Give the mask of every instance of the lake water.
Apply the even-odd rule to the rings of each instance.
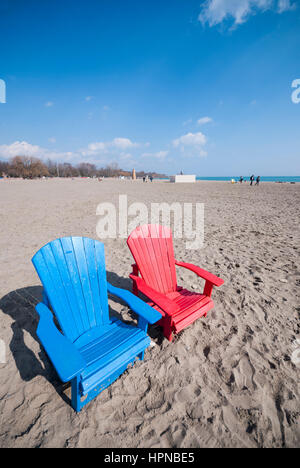
[[[300,181],[300,176],[261,176],[261,182],[279,182],[288,183],[295,182],[299,183]],[[211,181],[232,181],[230,180],[234,179],[239,182],[240,177],[235,176],[221,177],[203,177],[197,176],[196,180]],[[243,179],[247,181],[248,182],[249,182],[250,176]],[[163,178],[160,180],[168,180],[168,178]]]
[[[295,182],[300,182],[300,176],[261,176],[261,182],[288,182],[286,183]],[[230,181],[234,178],[237,182],[240,178],[240,177],[233,176],[231,177],[197,177],[197,180],[226,181]],[[249,181],[250,176],[243,179]]]

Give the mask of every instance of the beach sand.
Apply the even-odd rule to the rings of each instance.
[[[199,182],[193,185],[176,185],[161,181],[147,184],[140,182],[112,180],[54,180],[33,181],[0,180],[1,237],[0,242],[0,337],[6,345],[6,364],[0,364],[0,447],[183,447],[295,447],[300,445],[299,419],[300,407],[298,386],[300,345],[299,336],[300,286],[299,245],[300,185],[266,183],[256,187],[219,182]],[[184,239],[174,239],[176,259],[193,263],[223,278],[226,284],[213,292],[215,309],[179,334],[171,344],[164,338],[159,328],[150,326],[150,334],[154,345],[145,352],[145,362],[138,362],[77,415],[69,405],[70,387],[61,384],[36,335],[37,317],[34,307],[41,299],[41,286],[30,259],[41,246],[58,237],[74,235],[96,238],[96,206],[102,202],[113,202],[117,207],[119,194],[128,194],[128,203],[173,202],[205,203],[205,246],[199,250],[186,250]],[[132,258],[125,239],[104,240],[108,278],[113,285],[129,289]],[[189,272],[178,269],[178,284],[200,292],[204,282]],[[109,300],[112,313],[121,315],[125,320],[135,321],[125,305]]]

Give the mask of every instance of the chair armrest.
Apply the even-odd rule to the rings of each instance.
[[[175,260],[175,263],[177,266],[185,268],[193,272],[202,278],[209,282],[215,286],[219,287],[223,285],[225,281],[211,273],[192,264],[181,262]]]
[[[60,333],[60,332],[55,325],[53,319],[53,315],[49,309],[42,302],[36,306],[36,310],[39,314],[40,318],[37,330],[37,334],[56,370],[60,378],[64,382],[68,382],[81,373],[86,366],[86,364],[82,356],[70,340]]]
[[[135,263],[131,265],[133,270],[132,273],[133,274],[137,276],[139,275],[139,269],[136,263]]]
[[[171,316],[176,312],[180,310],[177,304],[159,292],[148,286],[145,281],[141,278],[134,275],[130,275],[130,278],[137,284],[138,290],[154,302],[157,306],[161,308],[164,313]]]
[[[160,320],[162,318],[160,313],[154,309],[130,292],[129,291],[112,286],[108,281],[107,284],[107,288],[109,293],[120,298],[125,301],[132,310],[147,321],[148,323],[153,324]]]

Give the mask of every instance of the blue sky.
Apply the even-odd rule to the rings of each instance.
[[[48,159],[76,163],[87,161],[102,166],[115,161],[124,169],[153,170],[170,174],[181,170],[202,176],[259,175],[300,175],[300,105],[292,102],[292,82],[300,78],[300,3],[296,0],[174,0],[170,1],[106,0],[0,0],[0,78],[6,82],[6,104],[0,104],[0,158],[5,159],[18,154],[26,154]]]

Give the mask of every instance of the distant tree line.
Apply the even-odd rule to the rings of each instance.
[[[83,162],[75,166],[69,163],[57,163],[49,159],[48,161],[44,162],[38,158],[27,156],[17,156],[8,161],[0,161],[0,176],[4,176],[16,178],[33,179],[44,177],[62,177],[66,178],[81,177],[118,177],[122,176],[127,177],[131,176],[131,172],[125,171],[119,168],[118,164],[112,163],[102,168],[98,168],[93,164],[87,162]],[[147,173],[143,172],[137,172],[137,177],[142,177],[147,175],[155,177],[163,176],[163,174],[152,173],[150,172]]]

